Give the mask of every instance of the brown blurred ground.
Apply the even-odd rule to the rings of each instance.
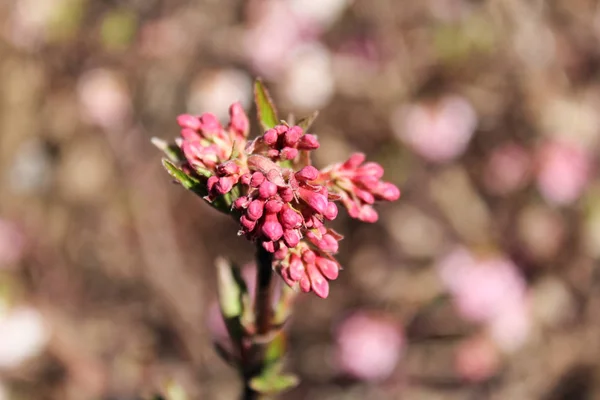
[[[348,5],[316,36],[329,58],[330,74],[313,78],[316,88],[333,88],[313,103],[323,103],[314,129],[323,143],[315,161],[320,165],[346,158],[351,151],[363,151],[386,167],[386,178],[399,185],[404,195],[396,204],[379,206],[380,222],[373,225],[358,224],[341,215],[336,226],[345,236],[339,257],[345,269],[326,301],[306,295],[290,328],[292,341],[290,369],[300,374],[302,385],[284,399],[599,399],[600,322],[598,191],[594,163],[583,194],[567,205],[552,205],[530,181],[508,194],[492,192],[483,172],[493,150],[510,139],[529,151],[552,135],[574,138],[595,154],[600,128],[597,115],[600,104],[600,9],[597,2],[581,0],[556,1],[358,0]],[[169,181],[149,140],[154,135],[168,140],[177,135],[176,115],[188,111],[211,111],[211,86],[223,79],[234,82],[224,96],[247,96],[248,79],[263,72],[245,55],[246,28],[257,23],[261,1],[153,1],[17,0],[0,3],[0,218],[17,223],[26,237],[23,255],[1,274],[3,290],[12,301],[32,304],[40,310],[52,333],[48,348],[37,358],[0,374],[13,399],[133,399],[149,393],[167,377],[178,380],[194,399],[235,399],[239,388],[236,375],[213,353],[206,320],[214,294],[213,260],[225,254],[242,264],[251,261],[253,248],[235,235],[236,225]],[[446,298],[434,265],[439,256],[459,242],[475,250],[503,254],[514,261],[527,280],[536,313],[550,316],[534,326],[528,342],[517,352],[505,355],[493,377],[481,383],[466,383],[455,370],[456,345],[478,328],[460,320]],[[394,375],[382,384],[367,384],[338,377],[331,363],[332,326],[346,311],[363,308],[383,310],[404,325],[408,345]],[[468,100],[477,114],[477,127],[465,153],[446,163],[429,162],[405,146],[392,122],[397,108],[454,93]],[[303,94],[294,94],[289,72],[273,72],[267,81],[284,113],[312,111]]]

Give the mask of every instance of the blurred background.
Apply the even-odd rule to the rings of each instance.
[[[211,112],[225,120],[229,103],[239,100],[249,109],[253,76],[264,77],[283,115],[322,111],[313,129],[323,144],[315,154],[318,167],[345,159],[352,151],[362,151],[386,167],[386,178],[401,187],[399,202],[379,205],[380,222],[367,226],[340,215],[334,227],[345,236],[339,258],[345,268],[326,301],[303,295],[289,327],[291,341],[290,370],[299,373],[303,383],[285,399],[544,399],[600,399],[600,188],[596,157],[600,136],[600,4],[590,0],[409,0],[12,0],[0,2],[0,400],[140,399],[168,379],[176,379],[194,399],[235,399],[240,389],[236,374],[213,352],[211,340],[221,336],[215,305],[214,259],[224,254],[242,265],[252,261],[253,247],[235,235],[237,225],[173,183],[160,167],[161,154],[149,143],[152,136],[170,140],[178,135],[177,114]]]

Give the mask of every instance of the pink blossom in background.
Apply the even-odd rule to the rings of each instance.
[[[283,71],[290,61],[290,56],[298,46],[308,41],[312,41],[316,34],[303,20],[298,18],[293,11],[288,2],[273,0],[254,0],[249,3],[249,27],[244,37],[244,45],[251,64],[257,73],[268,78],[273,78]],[[282,23],[286,25],[282,30]]]
[[[318,39],[321,35],[333,22],[339,18],[348,5],[348,0],[293,0],[289,1],[269,0],[256,0],[249,2],[248,11],[249,26],[244,36],[244,44],[247,56],[254,70],[259,74],[272,80],[294,66],[296,70],[292,75],[299,75],[297,63],[301,63],[303,59],[297,50],[305,46],[320,46]],[[304,67],[309,69],[314,63],[307,63]]]
[[[462,248],[457,248],[444,257],[438,264],[438,269],[442,280],[452,296],[455,305],[460,316],[469,321],[483,323],[499,347],[506,351],[512,351],[520,346],[528,336],[530,324],[529,306],[526,283],[513,262],[506,258],[498,256],[488,257],[475,257],[469,250]]]
[[[90,122],[108,130],[121,128],[126,125],[128,119],[130,118],[132,110],[131,98],[123,78],[115,72],[105,69],[94,69],[83,74],[79,80],[77,90],[84,118]]]
[[[592,164],[591,154],[585,149],[576,145],[562,141],[555,140],[544,143],[540,148],[537,155],[537,170],[536,179],[538,188],[543,197],[551,204],[558,205],[567,205],[572,203],[580,197],[590,179]]]
[[[475,110],[467,99],[456,95],[448,95],[433,102],[422,102],[400,107],[393,112],[391,119],[392,129],[401,140],[415,152],[430,162],[441,163],[449,162],[463,154],[476,129],[478,119]]]
[[[383,315],[359,311],[349,316],[336,326],[334,331],[335,341],[335,363],[340,372],[347,374],[355,378],[368,381],[382,381],[389,377],[395,369],[404,352],[405,344],[405,339],[403,331],[399,323]]]
[[[25,361],[40,354],[45,347],[49,339],[50,333],[44,321],[42,316],[36,309],[22,306],[8,311],[2,311],[0,315],[0,368],[15,368]]]
[[[475,336],[464,341],[457,349],[455,360],[455,367],[457,372],[460,377],[468,381],[475,382],[479,382],[484,381],[496,375],[499,369],[501,360],[500,355],[493,342],[484,336]]]
[[[531,167],[532,161],[530,156],[526,149],[519,145],[514,143],[507,143],[495,148],[489,158],[484,170],[484,183],[490,192],[501,195],[509,194],[526,186],[529,181],[531,174]]]
[[[8,266],[19,261],[23,254],[25,243],[25,239],[23,234],[16,224],[5,220],[0,220],[0,269]]]

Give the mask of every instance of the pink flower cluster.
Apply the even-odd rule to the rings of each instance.
[[[378,221],[378,215],[372,206],[377,200],[394,201],[400,197],[400,190],[392,183],[381,181],[384,171],[383,167],[379,164],[374,162],[365,162],[366,156],[361,153],[354,153],[346,162],[335,164],[322,170],[321,178],[328,182],[333,192],[339,195],[342,202],[347,209],[351,217],[367,222],[374,222]]]
[[[301,126],[276,125],[252,141],[247,141],[249,125],[247,116],[238,102],[230,107],[230,123],[225,129],[213,114],[205,114],[199,117],[184,114],[177,118],[182,130],[178,144],[184,158],[180,164],[181,170],[206,186],[206,200],[214,205],[218,199],[224,200],[229,207],[226,211],[240,221],[239,234],[259,243],[269,252],[274,253],[274,266],[287,284],[307,292],[312,291],[321,297],[327,297],[329,292],[328,280],[336,279],[341,268],[335,258],[342,236],[323,224],[338,217],[338,209],[334,201],[341,200],[351,216],[369,222],[377,221],[377,214],[372,206],[376,200],[396,201],[400,194],[399,189],[391,183],[380,181],[384,169],[377,163],[364,163],[364,154],[354,154],[347,162],[331,166],[320,171],[310,164],[310,152],[320,147],[317,137],[304,131]]]

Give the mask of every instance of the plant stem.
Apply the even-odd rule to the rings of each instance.
[[[257,265],[257,284],[255,302],[255,311],[256,335],[260,336],[269,334],[273,325],[272,282],[273,275],[272,264],[274,255],[263,248],[262,243],[257,243],[256,263]],[[263,345],[255,345],[261,348],[255,354],[256,359],[250,361],[249,365],[245,365],[247,369],[244,374],[244,387],[242,396],[242,400],[257,400],[262,398],[260,394],[256,392],[249,386],[250,380],[263,366],[264,350]]]
[[[265,250],[260,242],[257,245],[257,287],[255,304],[256,330],[256,335],[264,335],[270,332],[272,324],[273,309],[272,300],[272,282],[273,272],[272,268],[273,254]]]

